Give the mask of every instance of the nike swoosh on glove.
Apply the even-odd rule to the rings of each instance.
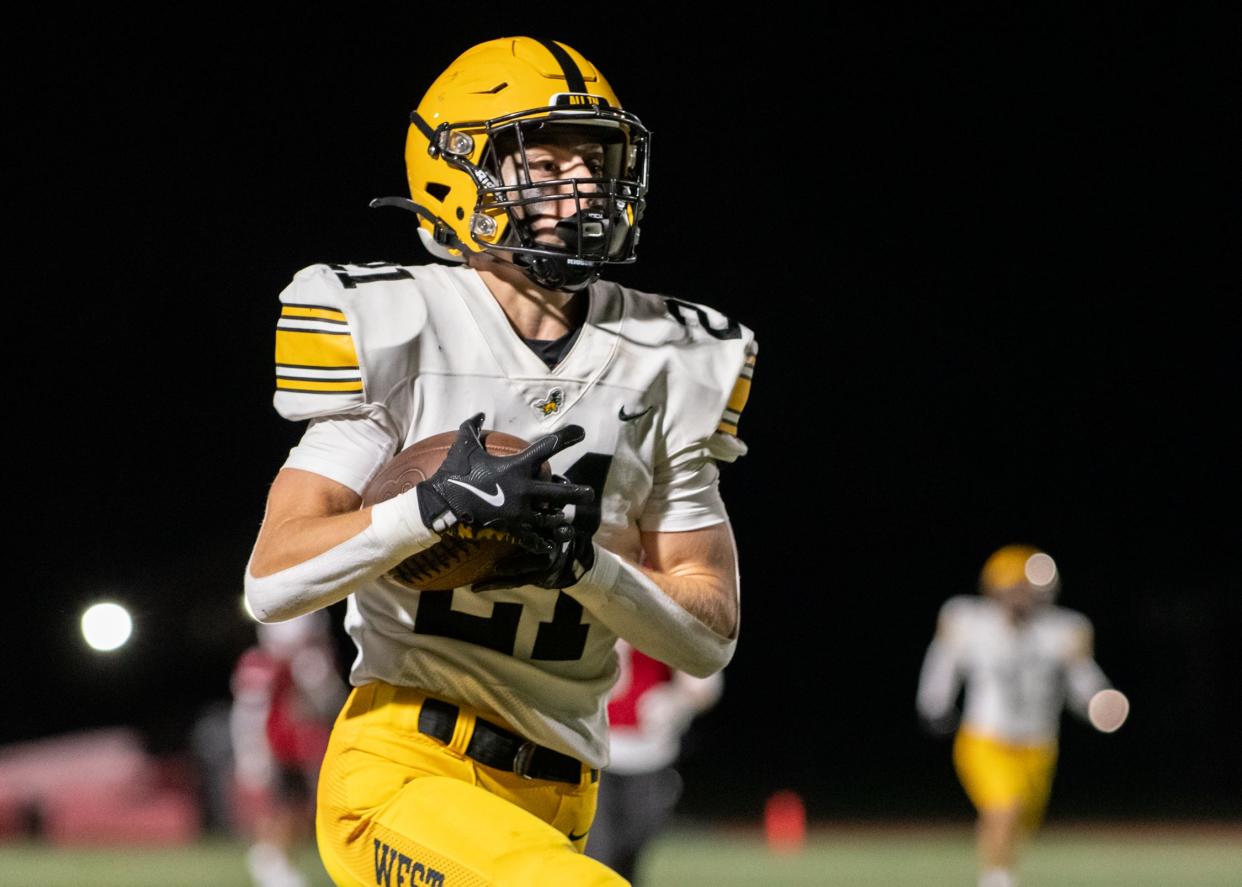
[[[458,523],[477,529],[489,527],[512,531],[523,546],[546,552],[554,551],[553,531],[569,522],[563,510],[567,504],[583,505],[592,501],[595,493],[589,486],[539,478],[540,468],[549,457],[583,440],[584,430],[571,424],[540,437],[519,453],[503,456],[488,453],[479,437],[485,416],[481,412],[464,421],[439,470],[415,487],[423,524],[441,534],[450,533]]]

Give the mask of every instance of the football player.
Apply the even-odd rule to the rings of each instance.
[[[682,779],[674,766],[681,752],[682,738],[694,718],[717,704],[724,686],[722,672],[702,679],[687,675],[641,653],[622,639],[617,646],[621,672],[608,704],[610,731],[610,766],[602,773],[599,809],[587,852],[635,883],[635,875],[645,848],[668,824],[682,790]]]
[[[1013,869],[1020,840],[1038,827],[1048,800],[1056,758],[1060,712],[1065,703],[1103,732],[1113,732],[1125,720],[1129,703],[1110,684],[1094,659],[1092,623],[1082,614],[1052,604],[1061,580],[1052,557],[1028,545],[1008,545],[993,553],[982,567],[979,596],[955,596],[942,606],[936,632],[924,658],[917,695],[917,710],[931,732],[946,733],[957,727],[952,756],[960,781],[978,813],[977,847],[980,869],[979,887],[1014,887]],[[964,711],[958,719],[955,704],[962,681],[965,685]]]
[[[253,840],[247,855],[247,865],[255,887],[304,887],[306,880],[291,860],[291,850],[308,832],[312,819],[310,801],[329,736],[329,727],[345,696],[332,648],[327,611],[320,610],[286,622],[258,626],[258,644],[245,651],[236,664],[231,682],[233,698],[229,721],[234,763],[234,793],[240,821],[246,824]]]
[[[598,279],[605,265],[633,261],[647,192],[650,135],[588,59],[563,43],[520,37],[488,41],[465,52],[435,81],[412,116],[405,152],[411,197],[376,201],[415,212],[424,245],[448,265],[322,264],[303,269],[281,295],[275,404],[282,417],[311,423],[271,486],[265,517],[245,576],[248,601],[261,621],[281,621],[348,597],[346,625],[359,650],[350,675],[354,689],[334,728],[319,782],[317,828],[323,864],[340,884],[619,884],[624,879],[582,854],[595,812],[599,770],[609,762],[605,701],[617,674],[617,637],[687,673],[706,677],[724,667],[736,646],[739,616],[735,545],[717,484],[717,464],[745,453],[736,425],[747,397],[756,348],[751,330],[702,305],[632,290]],[[415,592],[386,575],[393,566],[446,536],[492,526],[518,535],[526,549],[485,582],[447,592]],[[360,509],[365,484],[402,447],[453,428],[458,438],[437,473],[391,500]],[[478,441],[484,425],[533,442],[517,457],[490,456]],[[546,459],[555,475],[550,481],[535,474]]]

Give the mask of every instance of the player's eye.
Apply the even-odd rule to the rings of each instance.
[[[533,177],[543,179],[555,178],[559,172],[556,164],[550,159],[538,159],[530,162],[529,166]]]

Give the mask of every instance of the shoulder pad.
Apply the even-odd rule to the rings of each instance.
[[[437,292],[444,287],[439,266],[408,267],[382,262],[362,264],[314,265],[300,271],[280,296],[283,311],[277,327],[277,389],[274,402],[281,415],[294,421],[353,412],[362,404],[383,403],[397,387],[417,373],[418,349],[413,345],[423,332],[427,321],[426,292]]]
[[[973,595],[957,595],[945,601],[940,608],[937,619],[937,631],[939,636],[949,643],[958,643],[969,634],[969,625],[979,609],[980,599]]]
[[[670,400],[684,399],[683,404],[669,404],[685,415],[699,415],[693,434],[683,442],[680,451],[671,454],[674,463],[705,456],[730,463],[746,453],[747,447],[738,437],[739,420],[749,398],[758,348],[751,330],[710,307],[674,298],[664,298],[665,312],[681,330],[672,371],[675,377],[670,382]]]
[[[706,457],[731,463],[748,450],[738,436],[739,419],[748,399],[758,348],[752,331],[710,306],[612,284],[626,301],[625,339],[645,354],[658,353],[667,374],[668,451],[666,455],[670,465],[675,466]]]
[[[1083,614],[1075,610],[1062,607],[1055,607],[1054,611],[1063,623],[1076,632],[1085,632],[1090,633],[1094,630],[1092,624],[1089,618]]]
[[[973,595],[958,595],[949,599],[941,606],[939,615],[942,620],[953,621],[960,618],[976,609],[979,598]]]
[[[662,297],[669,316],[681,326],[687,337],[696,340],[708,340],[727,341],[741,339],[745,336],[745,328],[712,307],[671,297]]]
[[[714,341],[720,343],[717,350],[742,351],[743,361],[731,383],[730,393],[717,430],[736,437],[738,420],[748,400],[758,348],[752,332],[712,307],[665,296],[664,300],[667,312],[683,329],[687,337],[701,344],[708,345]],[[732,349],[723,343],[735,343]]]
[[[280,295],[281,313],[277,322],[275,355],[276,373],[275,407],[283,417],[295,421],[341,412],[363,403],[364,385],[352,329],[344,311],[341,280],[329,265],[320,264],[301,269]]]

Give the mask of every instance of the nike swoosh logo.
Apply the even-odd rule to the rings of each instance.
[[[495,492],[490,494],[483,491],[469,484],[460,481],[449,477],[448,482],[464,488],[492,506],[498,507],[504,503],[505,497],[504,491],[497,484]]]
[[[631,421],[639,418],[645,415],[654,408],[650,406],[643,410],[632,414],[628,414],[625,412],[624,405],[621,405],[618,414],[618,418],[623,422]]]
[[[589,828],[588,831],[583,833],[580,835],[576,835],[571,831],[567,836],[569,840],[573,843],[583,839],[589,834]]]

